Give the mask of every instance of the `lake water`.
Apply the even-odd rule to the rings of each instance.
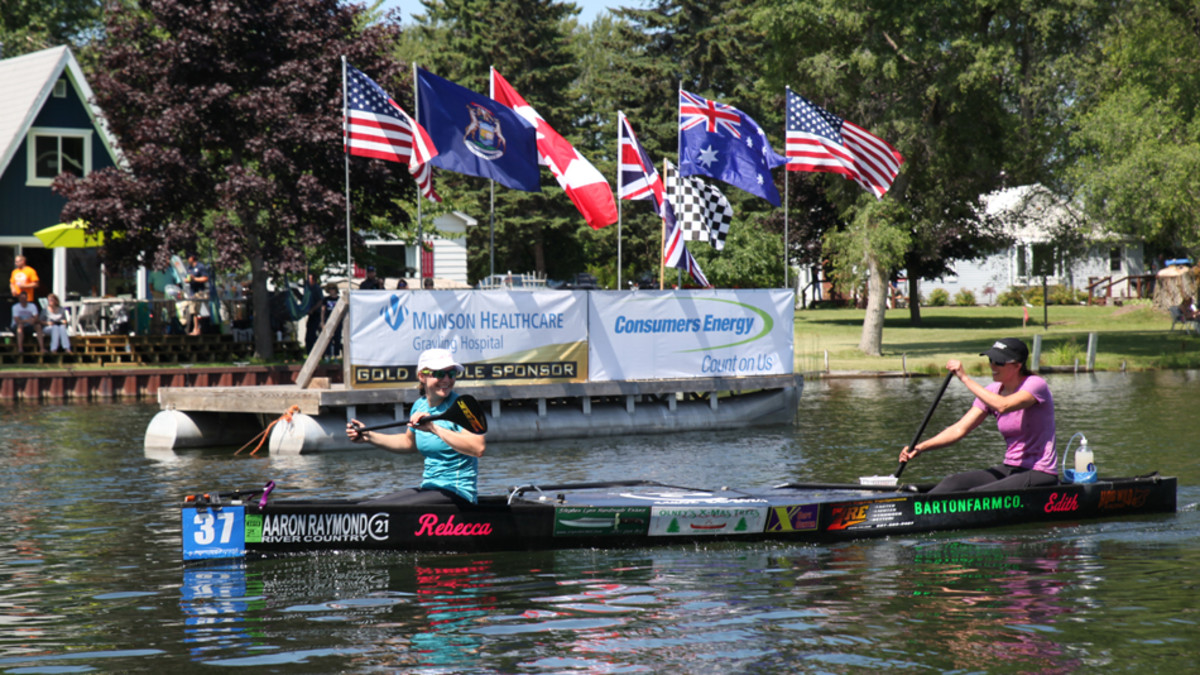
[[[0,407],[0,664],[0,673],[398,673],[863,673],[867,672],[1128,673],[1194,672],[1200,652],[1200,371],[1048,376],[1058,408],[1060,450],[1074,432],[1085,433],[1103,475],[1133,475],[1155,470],[1179,477],[1178,513],[1123,520],[942,533],[825,545],[739,544],[472,555],[338,554],[290,557],[216,566],[182,565],[177,500],[188,493],[248,487],[276,480],[278,496],[362,496],[413,483],[419,475],[418,460],[370,450],[291,458],[234,456],[232,447],[147,458],[140,439],[156,408],[141,404],[84,404]],[[492,493],[520,483],[642,478],[698,487],[749,487],[792,481],[856,481],[858,476],[891,473],[937,391],[940,377],[909,380],[808,380],[796,427],[488,447],[480,489]],[[925,455],[906,468],[906,481],[999,462],[1003,450],[994,426],[984,426],[957,447]],[[971,402],[962,385],[952,382],[926,434],[956,419]]]

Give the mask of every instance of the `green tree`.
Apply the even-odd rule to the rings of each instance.
[[[104,38],[97,46],[97,68],[89,75],[98,103],[121,145],[127,167],[94,172],[82,180],[61,176],[54,187],[68,199],[63,219],[82,218],[106,234],[105,258],[111,265],[165,264],[170,254],[211,242],[220,268],[250,270],[257,355],[268,359],[274,353],[266,279],[273,274],[302,272],[312,257],[327,256],[345,239],[345,183],[341,125],[341,57],[365,71],[402,101],[409,92],[404,65],[382,57],[398,30],[392,23],[366,23],[361,6],[341,6],[336,0],[274,1],[159,0],[140,9],[118,8],[108,15]],[[349,167],[355,232],[367,227],[369,215],[391,214],[398,223],[408,218],[391,196],[416,193],[405,166],[353,157]]]
[[[1041,179],[1047,161],[1063,140],[1056,128],[1064,93],[1047,85],[1057,60],[1086,44],[1087,30],[1071,29],[1089,5],[1082,0],[1045,3],[932,1],[917,6],[828,0],[767,0],[756,4],[755,22],[771,39],[763,53],[766,84],[778,90],[788,85],[826,109],[872,131],[896,146],[905,157],[905,165],[884,201],[895,201],[894,205],[878,205],[855,184],[832,175],[828,192],[851,228],[866,228],[855,235],[827,239],[828,248],[853,245],[859,250],[840,253],[842,280],[851,269],[868,289],[868,307],[860,349],[869,354],[881,353],[887,275],[903,266],[909,271],[909,297],[919,297],[918,279],[933,279],[946,273],[953,262],[983,256],[1005,242],[996,225],[979,216],[979,197],[1003,185],[1006,178],[1015,183]],[[917,303],[911,309],[913,322],[920,322]],[[907,246],[898,250],[894,243],[907,240]]]
[[[53,2],[42,0],[4,0],[0,5],[0,58],[10,58],[23,54],[61,45],[82,46],[95,36],[101,26],[102,0],[57,0]]]
[[[1088,214],[1110,231],[1140,237],[1154,248],[1171,253],[1200,252],[1200,115],[1200,7],[1196,2],[1132,0],[1120,5],[1078,73],[1079,92],[1075,122],[1079,128],[1072,138],[1077,160],[1067,176]]]

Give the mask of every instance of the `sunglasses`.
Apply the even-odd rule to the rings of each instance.
[[[1001,367],[1007,365],[1012,362],[1004,362],[998,361],[994,359],[990,359],[992,365],[997,367]]]
[[[447,369],[445,370],[435,370],[437,371],[427,370],[423,372],[427,375],[437,379],[447,378],[454,379],[457,377],[457,369]]]

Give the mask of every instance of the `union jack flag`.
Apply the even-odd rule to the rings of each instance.
[[[652,200],[656,212],[662,217],[666,230],[663,245],[663,261],[665,266],[686,270],[699,286],[712,287],[698,263],[687,249],[682,229],[678,224],[670,202],[665,199],[665,187],[650,158],[638,141],[627,118],[619,112],[620,168],[621,178],[618,185],[618,195],[623,200]]]
[[[347,63],[346,68],[347,90],[344,126],[345,148],[348,154],[407,164],[423,195],[436,202],[442,201],[433,188],[430,160],[439,153],[425,130],[376,83],[363,73]]]
[[[659,206],[664,198],[664,188],[663,183],[647,153],[640,145],[625,114],[618,112],[620,141],[619,158],[621,178],[618,188],[619,198],[625,200],[654,200],[656,213],[660,211]]]
[[[707,132],[712,133],[717,131],[718,126],[729,132],[735,138],[741,139],[740,127],[741,123],[741,114],[731,106],[706,99],[680,89],[680,130],[684,131],[703,124]]]

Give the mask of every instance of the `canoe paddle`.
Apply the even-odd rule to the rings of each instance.
[[[486,433],[488,426],[482,405],[472,396],[465,393],[457,397],[454,402],[446,412],[421,418],[420,423],[445,419],[455,423],[473,433],[478,434]],[[408,425],[410,420],[404,420],[358,428],[359,433]]]
[[[950,371],[946,375],[937,394],[913,438],[912,442],[908,446],[910,449],[915,448],[931,417],[953,376],[954,372]],[[898,479],[904,470],[907,462],[900,462],[894,476]]]

